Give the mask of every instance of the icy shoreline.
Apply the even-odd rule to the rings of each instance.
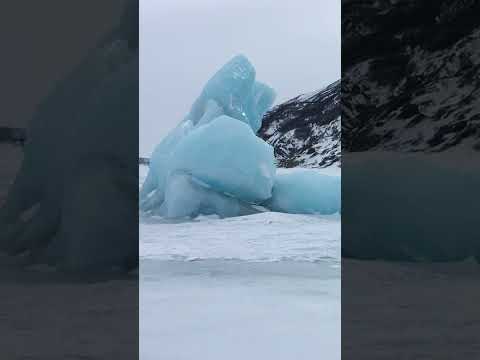
[[[332,267],[325,263],[310,263],[287,261],[267,263],[256,263],[234,260],[166,261],[142,259],[140,265],[140,356],[142,360],[158,359],[159,353],[163,359],[187,360],[198,358],[214,360],[219,359],[243,360],[248,359],[272,359],[281,360],[322,358],[335,360],[340,358],[340,269]]]
[[[340,215],[324,216],[288,214],[270,212],[266,212],[253,215],[223,219],[206,217],[187,222],[175,223],[149,221],[140,223],[140,257],[161,260],[234,259],[258,262],[270,262],[286,260],[311,262],[322,261],[339,265],[340,261]]]
[[[157,218],[140,218],[140,356],[142,360],[157,360],[160,353],[163,359],[189,360],[195,358],[214,360],[274,359],[281,360],[321,358],[331,360],[340,359],[341,294],[340,269],[340,215],[318,216],[265,212],[253,215],[221,219],[215,216],[199,217],[193,220],[174,221]],[[329,175],[339,175],[339,169],[328,169]],[[298,171],[302,169],[280,169],[281,172]],[[142,168],[139,175],[142,181]]]

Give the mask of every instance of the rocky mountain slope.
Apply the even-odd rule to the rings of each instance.
[[[480,13],[480,2],[475,0],[440,0],[433,2],[411,0],[393,1],[342,0],[342,146],[345,151],[389,150],[437,152],[460,147],[480,150],[480,58],[480,23],[477,18]]]
[[[333,165],[340,166],[340,139],[341,135],[340,126],[340,80],[315,93],[299,96],[277,106],[265,115],[262,126],[257,134],[274,147],[276,158],[280,167],[325,167]]]

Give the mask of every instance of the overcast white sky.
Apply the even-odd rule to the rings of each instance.
[[[277,103],[307,92],[322,88],[340,78],[340,15],[340,0],[140,0],[140,155],[148,156],[156,145],[185,115],[205,83],[215,71],[235,55],[241,53],[247,56],[256,68],[258,79],[267,83],[277,91]]]

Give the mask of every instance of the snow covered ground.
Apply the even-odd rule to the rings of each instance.
[[[141,360],[154,359],[230,359],[234,360],[255,359],[340,359],[340,284],[339,271],[323,263],[277,262],[271,263],[218,260],[208,260],[193,262],[171,261],[157,261],[148,259],[141,262],[140,279],[140,356]]]
[[[204,217],[188,222],[168,222],[159,218],[140,219],[140,354],[142,360],[159,359],[172,360],[215,359],[340,359],[340,217],[284,214],[271,212],[226,219]],[[141,181],[145,177],[146,167],[140,170]],[[326,170],[331,174],[338,170]]]
[[[206,217],[189,222],[175,223],[150,220],[142,220],[140,227],[140,251],[142,259],[175,260],[236,259],[236,260],[269,262],[287,260],[313,262],[323,260],[337,265],[340,257],[340,219],[338,215],[328,216],[322,216],[287,214],[272,212],[266,212],[253,215],[222,219],[211,217]]]

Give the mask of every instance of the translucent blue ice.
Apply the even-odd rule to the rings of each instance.
[[[258,131],[261,125],[261,120],[266,111],[272,106],[275,98],[275,94],[274,90],[262,83],[255,81],[256,74],[255,69],[246,57],[242,55],[238,55],[221,68],[207,83],[202,91],[200,96],[193,105],[187,118],[195,124],[206,123],[205,115],[214,112],[217,116],[224,114],[248,124],[254,132]],[[206,116],[211,120],[213,116]]]
[[[271,197],[271,193],[275,176],[275,160],[272,146],[268,144],[254,134],[250,127],[245,124],[223,114],[208,124],[195,129],[182,139],[173,152],[169,164],[169,172],[184,171],[219,192],[231,195],[240,200],[250,202],[261,202]]]
[[[281,174],[277,175],[273,189],[273,193],[272,198],[265,202],[265,206],[273,211],[291,213],[314,214],[332,214],[340,212],[341,196],[341,184],[340,177],[324,175],[315,170],[309,170],[305,169]]]
[[[165,190],[168,167],[172,153],[178,143],[184,136],[190,132],[193,127],[192,123],[189,121],[184,121],[177,126],[174,130],[167,135],[154,150],[151,156],[149,171],[140,192],[140,208],[145,211],[149,211],[161,205],[164,198],[164,188]]]
[[[157,213],[167,218],[175,218],[194,217],[201,214],[206,215],[216,214],[222,217],[229,217],[252,214],[257,212],[254,207],[235,198],[224,194],[219,193],[207,187],[192,176],[183,172],[177,172],[170,174],[165,193],[165,199]]]
[[[183,214],[170,200],[177,195],[175,189],[182,188],[178,183],[184,184],[185,191],[201,194],[201,205],[183,203],[192,210],[186,212],[192,215],[198,212],[205,213],[207,208],[226,214],[235,214],[234,208],[220,210],[219,206],[210,206],[204,190],[209,189],[208,195],[215,191],[220,197],[226,196],[225,203],[232,204],[231,197],[236,201],[248,203],[258,203],[270,198],[275,174],[273,148],[255,135],[261,125],[262,118],[272,105],[275,98],[275,92],[268,86],[255,80],[256,75],[254,67],[245,56],[240,55],[235,57],[220,69],[207,83],[185,118],[155,149],[151,157],[150,170],[140,192],[140,207],[142,211],[153,212],[164,214]],[[179,172],[190,176],[189,181],[178,179]],[[202,183],[201,187],[191,185],[192,181]],[[169,184],[175,179],[176,186]],[[169,199],[165,198],[168,190]]]

